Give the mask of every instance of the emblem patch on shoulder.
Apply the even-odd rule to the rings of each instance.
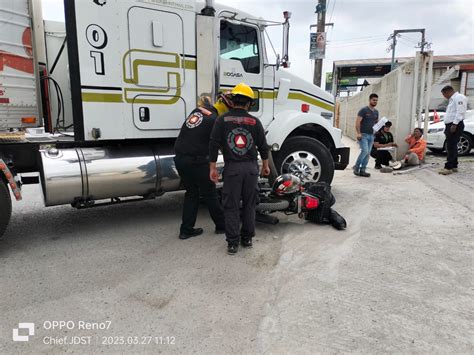
[[[203,114],[200,112],[195,112],[187,118],[186,122],[186,126],[191,129],[194,128],[198,127],[202,122],[203,120]]]
[[[254,145],[253,138],[250,132],[245,129],[238,127],[240,128],[236,128],[229,133],[227,139],[227,143],[232,152],[238,155],[245,155],[250,149]]]

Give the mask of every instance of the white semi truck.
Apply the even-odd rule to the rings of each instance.
[[[154,198],[166,192],[180,190],[180,181],[173,162],[173,145],[183,121],[195,106],[198,96],[205,93],[213,96],[243,81],[253,88],[256,98],[252,111],[263,123],[277,173],[290,172],[306,180],[332,182],[334,169],[345,169],[349,160],[349,149],[341,144],[341,131],[333,126],[334,97],[283,69],[289,66],[288,47],[290,13],[285,12],[283,22],[268,21],[211,1],[175,0],[64,0],[65,26],[61,35],[61,24],[43,22],[40,0],[1,0],[0,9],[0,237],[4,234],[11,215],[11,195],[18,201],[22,198],[21,187],[25,184],[41,183],[45,206],[68,204],[81,208],[140,199]],[[265,28],[277,25],[283,26],[283,52],[273,64],[268,61],[266,53],[269,44]]]

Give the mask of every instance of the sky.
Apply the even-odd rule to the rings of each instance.
[[[395,29],[426,28],[426,41],[430,43],[435,55],[474,54],[474,0],[327,0],[326,23],[333,22],[335,27],[328,27],[326,57],[323,63],[323,78],[325,72],[332,72],[333,60],[341,60],[375,58],[389,58],[392,54],[386,51],[390,43],[386,40]],[[312,82],[314,62],[309,59],[309,49],[310,25],[317,22],[315,11],[318,0],[216,0],[216,2],[236,8],[267,20],[283,21],[283,10],[291,11],[289,53],[291,65],[290,72]],[[419,33],[408,33],[397,39],[396,56],[414,56],[416,51],[415,47],[421,38]],[[62,0],[42,0],[44,20],[64,20]],[[281,28],[274,28],[268,32],[278,53],[281,45]]]

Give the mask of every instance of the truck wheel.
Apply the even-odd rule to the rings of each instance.
[[[0,177],[0,238],[2,237],[6,229],[10,219],[11,215],[12,207],[10,193],[8,188]]]
[[[298,177],[304,182],[314,182],[323,181],[329,184],[332,182],[334,174],[334,162],[330,152],[323,144],[314,138],[303,136],[297,136],[288,139],[283,145],[281,150],[276,154],[275,165],[276,169],[279,174],[289,173]]]
[[[464,133],[461,136],[457,147],[458,151],[458,155],[464,156],[469,154],[472,148],[472,140],[470,136],[468,134]]]

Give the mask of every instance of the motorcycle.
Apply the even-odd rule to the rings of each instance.
[[[289,174],[283,174],[276,179],[271,187],[267,178],[259,178],[259,201],[256,207],[257,215],[257,221],[270,224],[277,224],[279,221],[277,217],[269,215],[275,212],[281,212],[287,215],[297,214],[299,218],[305,219],[317,224],[330,224],[335,228],[339,230],[344,230],[347,226],[346,220],[336,211],[332,207],[336,201],[334,196],[331,191],[331,186],[325,182],[318,182],[314,183],[310,182],[304,183],[296,176]]]

